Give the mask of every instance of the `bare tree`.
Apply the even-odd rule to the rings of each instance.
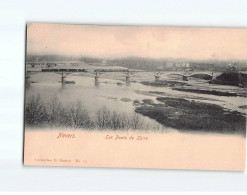
[[[114,129],[120,129],[121,127],[121,116],[114,111],[111,116],[111,128]]]
[[[27,124],[34,125],[41,125],[41,124],[46,122],[47,120],[47,113],[45,107],[43,105],[40,100],[40,96],[39,95],[37,96],[31,96],[31,98],[27,100],[26,99],[25,108],[25,121]]]
[[[40,96],[33,96],[26,101],[25,108],[25,120],[26,124],[35,125],[40,125],[59,126],[75,128],[91,128],[96,127],[100,129],[111,129],[115,130],[120,129],[143,129],[145,124],[141,117],[136,113],[129,116],[123,113],[118,113],[115,111],[112,112],[104,106],[98,110],[97,110],[94,121],[90,118],[88,110],[86,110],[80,102],[75,105],[69,107],[65,107],[61,104],[57,98],[52,99],[46,103],[40,101]]]
[[[72,106],[68,111],[70,113],[68,113],[70,121],[70,126],[73,128],[75,128],[88,127],[90,123],[90,119],[88,111],[82,106],[80,102],[78,102],[76,106]]]
[[[111,124],[111,114],[109,110],[104,106],[105,107],[103,107],[96,112],[96,118],[95,123],[98,128],[103,129],[109,128]]]
[[[50,125],[58,124],[59,123],[63,120],[64,120],[64,117],[61,116],[63,116],[61,112],[62,112],[63,109],[61,104],[57,98],[55,98],[51,100],[47,103],[46,109],[48,116],[48,121]]]
[[[130,118],[130,122],[132,129],[142,129],[144,121],[143,123],[143,121],[140,116],[136,113],[134,113]]]

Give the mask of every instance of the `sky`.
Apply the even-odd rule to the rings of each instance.
[[[247,29],[213,28],[193,28],[171,27],[145,26],[109,26],[87,25],[55,24],[29,23],[27,26],[27,54],[38,55],[42,55],[46,54],[51,55],[82,56],[89,56],[105,58],[112,58],[132,56],[156,58],[177,58],[200,59],[238,59],[240,60],[247,59]]]

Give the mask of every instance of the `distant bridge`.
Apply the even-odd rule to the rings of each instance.
[[[189,77],[192,77],[198,75],[202,75],[209,76],[210,79],[214,78],[213,77],[213,73],[197,72],[190,73],[170,72],[149,72],[139,71],[141,72],[134,71],[130,71],[127,69],[113,70],[115,69],[107,70],[107,69],[103,71],[101,70],[95,70],[90,72],[88,69],[72,68],[44,68],[42,69],[37,71],[27,70],[26,73],[26,83],[30,83],[31,74],[32,75],[45,72],[47,73],[51,73],[61,75],[61,83],[65,83],[65,80],[66,76],[75,73],[82,73],[82,72],[94,77],[95,78],[95,82],[96,84],[101,76],[112,74],[118,74],[124,76],[126,79],[126,83],[129,83],[131,78],[141,74],[144,75],[146,74],[154,76],[156,82],[157,81],[163,76],[174,75],[182,76],[182,77],[184,81],[188,81]]]
[[[212,73],[200,72],[187,73],[171,72],[167,72],[163,73],[158,73],[155,75],[155,79],[157,80],[161,77],[163,76],[174,75],[182,76],[182,77],[184,81],[188,81],[189,77],[195,77],[197,75],[201,75],[208,76],[211,80],[213,77],[213,71]]]
[[[32,68],[39,66],[37,67],[54,67],[63,65],[67,65],[66,64],[65,62],[60,62],[54,61],[56,62],[27,62],[26,65],[30,65]],[[73,66],[78,66],[78,63],[74,62],[70,62],[72,63],[68,63]]]

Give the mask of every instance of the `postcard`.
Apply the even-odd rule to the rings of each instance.
[[[247,29],[221,28],[202,28],[150,26],[122,26],[28,23],[26,30],[25,94],[24,121],[24,165],[94,167],[178,169],[245,171],[247,88]]]

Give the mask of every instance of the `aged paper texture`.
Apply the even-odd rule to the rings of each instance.
[[[155,26],[112,26],[27,23],[25,78],[25,116],[24,165],[54,166],[108,167],[135,168],[182,169],[212,170],[224,170],[241,171],[245,170],[247,89],[247,29],[159,27]]]

